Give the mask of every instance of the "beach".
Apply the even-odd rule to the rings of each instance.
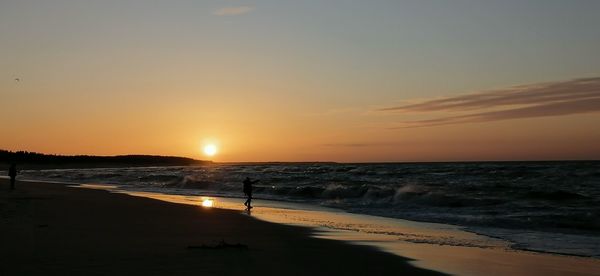
[[[185,275],[195,274],[204,275],[340,275],[440,275],[440,273],[415,267],[408,263],[408,259],[367,246],[355,245],[339,241],[311,237],[312,229],[265,222],[235,211],[179,204],[98,190],[74,188],[52,183],[18,182],[16,191],[8,191],[7,180],[0,180],[0,243],[2,243],[0,275],[34,275],[75,274],[98,275],[116,274]]]
[[[183,196],[146,192],[128,192],[109,185],[70,185],[55,183],[20,181],[15,191],[8,191],[8,181],[0,179],[0,240],[2,245],[0,275],[80,274],[103,275],[109,274],[182,275],[196,274],[217,275],[340,275],[596,275],[600,275],[600,261],[596,258],[569,256],[513,250],[506,241],[467,232],[456,226],[418,222],[347,213],[339,210],[315,207],[308,205],[259,200],[251,215],[241,210],[241,198],[213,198],[216,208],[201,207],[202,196]]]
[[[599,1],[45,1],[0,0],[0,95],[0,275],[328,275],[600,276],[600,31]]]

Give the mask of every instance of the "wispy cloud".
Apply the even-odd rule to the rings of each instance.
[[[372,144],[366,143],[332,143],[328,144],[322,144],[322,146],[329,147],[365,147],[372,146]]]
[[[399,143],[381,142],[376,142],[374,143],[334,143],[322,144],[322,146],[329,147],[338,147],[357,148],[365,147],[382,146],[392,146],[399,145]]]
[[[214,15],[223,16],[231,16],[240,15],[244,14],[249,13],[255,10],[255,8],[250,6],[230,6],[228,7],[224,7],[214,11],[213,13]]]
[[[426,100],[405,105],[379,109],[379,111],[396,112],[405,114],[424,112],[428,113],[435,112],[459,112],[459,115],[443,116],[431,119],[402,122],[400,128],[411,127],[420,127],[477,122],[483,122],[536,117],[559,116],[600,111],[600,77],[592,78],[577,79],[559,82],[544,83],[512,87],[506,89],[496,90],[464,95]]]

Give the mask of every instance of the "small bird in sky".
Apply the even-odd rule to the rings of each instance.
[[[20,78],[16,78],[14,79],[16,82],[20,82],[22,80]]]

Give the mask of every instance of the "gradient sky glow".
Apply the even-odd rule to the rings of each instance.
[[[496,1],[436,0],[392,1],[273,1],[181,0],[168,1],[0,0],[0,148],[64,154],[160,154],[204,158],[201,147],[210,142],[220,146],[215,161],[404,161],[600,159],[600,75],[600,0],[500,0]],[[435,108],[437,101],[465,103],[461,108]],[[473,92],[496,100],[482,103],[472,99]],[[415,104],[428,108],[407,108]]]

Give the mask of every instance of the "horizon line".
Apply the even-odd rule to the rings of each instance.
[[[12,150],[0,149],[0,152],[4,151],[10,153],[26,152],[34,154],[49,155],[65,157],[120,157],[125,156],[170,157],[191,159],[195,161],[208,162],[215,164],[279,164],[283,163],[300,164],[330,163],[335,164],[380,164],[403,163],[469,163],[476,162],[480,163],[501,162],[586,162],[598,162],[600,159],[590,159],[586,158],[580,159],[576,158],[554,159],[465,159],[443,160],[408,160],[386,161],[344,161],[322,160],[288,161],[275,160],[269,161],[216,161],[209,159],[198,159],[194,157],[171,155],[149,154],[121,154],[107,155],[85,154],[62,154],[46,153],[23,150]]]

